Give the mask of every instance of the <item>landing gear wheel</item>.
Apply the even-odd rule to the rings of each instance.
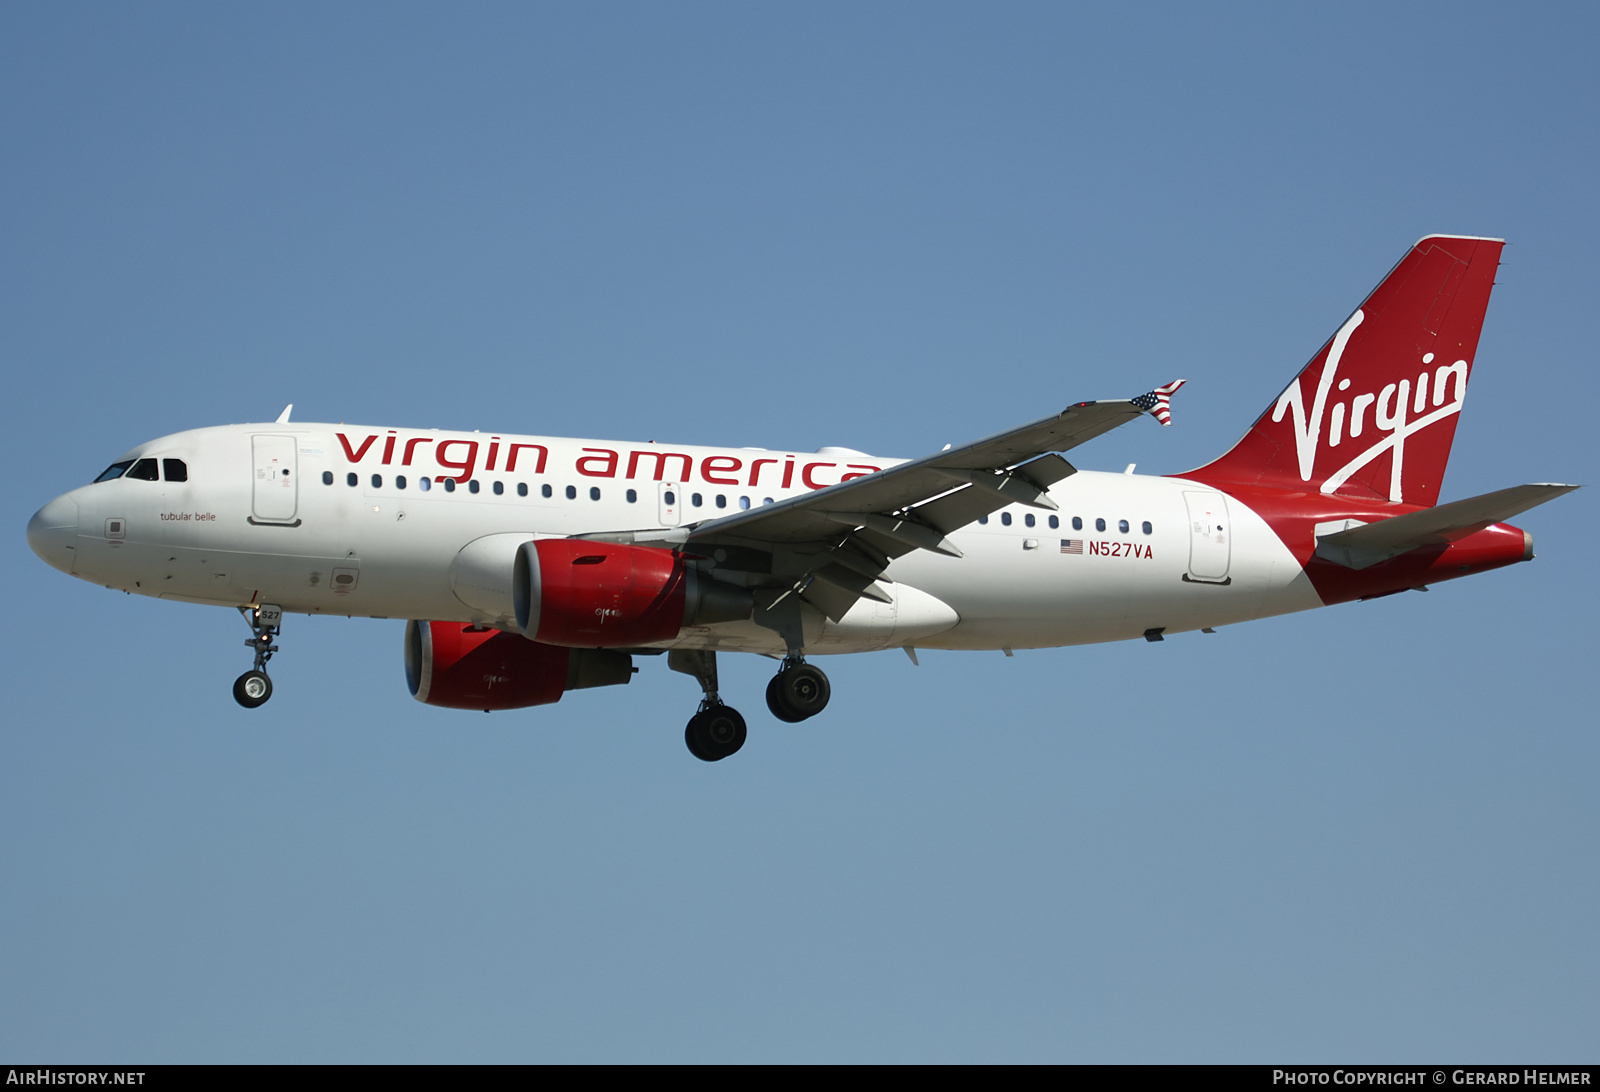
[[[797,663],[780,670],[769,683],[767,694],[769,709],[780,719],[793,723],[808,719],[825,710],[831,696],[831,688],[827,677],[820,669],[805,663]]]
[[[256,708],[263,704],[272,696],[272,682],[265,672],[254,670],[245,673],[236,680],[233,687],[233,695],[238,704],[246,708]]]
[[[698,715],[689,721],[685,731],[685,744],[692,755],[698,759],[709,762],[718,760],[702,750],[699,745],[697,729]]]
[[[766,689],[766,700],[769,710],[775,718],[790,723],[798,723],[804,720],[805,716],[793,712],[789,706],[784,703],[780,683],[781,675],[775,675],[769,682]]]
[[[718,761],[735,753],[743,746],[748,733],[743,716],[730,707],[718,704],[705,707],[689,721],[685,733],[686,746],[695,757],[708,762]]]

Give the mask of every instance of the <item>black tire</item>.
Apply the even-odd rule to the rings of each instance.
[[[813,665],[801,663],[781,670],[769,685],[769,704],[777,715],[792,722],[802,721],[816,715],[825,709],[831,697],[831,687],[825,674]],[[781,708],[790,715],[786,716],[776,713]]]
[[[797,714],[784,703],[779,681],[780,676],[775,675],[769,682],[766,689],[766,700],[769,710],[775,718],[790,723],[798,723],[806,718],[802,715]]]
[[[717,757],[713,756],[702,750],[698,737],[699,716],[695,715],[688,723],[685,730],[685,744],[692,755],[698,759],[708,762],[716,761]]]
[[[240,676],[233,685],[233,695],[238,704],[247,709],[256,708],[265,703],[272,696],[272,684],[268,675],[262,671],[252,670]]]
[[[743,717],[736,710],[724,705],[717,705],[702,711],[691,719],[686,729],[685,740],[689,750],[695,757],[708,762],[719,761],[737,752],[743,745],[747,736],[747,728]]]

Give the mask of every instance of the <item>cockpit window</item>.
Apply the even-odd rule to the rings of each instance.
[[[97,483],[113,480],[122,476],[133,464],[133,460],[124,460],[113,464],[94,480]]]
[[[126,474],[128,478],[145,481],[159,481],[159,476],[157,460],[147,458],[138,460]]]
[[[184,460],[173,458],[163,458],[162,463],[163,477],[166,482],[187,482],[187,468]]]

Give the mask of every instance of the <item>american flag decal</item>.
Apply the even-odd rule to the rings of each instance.
[[[1074,539],[1062,539],[1060,542],[1060,552],[1063,554],[1071,554],[1082,555],[1084,551],[1084,540]]]
[[[1152,414],[1163,427],[1171,424],[1170,405],[1170,396],[1185,384],[1186,380],[1177,380],[1131,400],[1134,405]]]

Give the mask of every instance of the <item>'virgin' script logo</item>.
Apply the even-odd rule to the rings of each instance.
[[[1380,437],[1332,474],[1320,486],[1321,493],[1332,493],[1384,451],[1394,451],[1388,493],[1390,501],[1402,501],[1405,438],[1462,410],[1469,365],[1465,359],[1429,370],[1435,354],[1425,353],[1414,385],[1409,378],[1385,385],[1379,393],[1361,393],[1344,400],[1352,380],[1339,380],[1333,406],[1328,406],[1338,368],[1352,335],[1365,319],[1358,309],[1336,333],[1322,368],[1309,416],[1306,411],[1299,378],[1283,392],[1274,407],[1272,421],[1279,422],[1290,412],[1301,480],[1311,482],[1318,447],[1324,440],[1325,413],[1327,418],[1326,445],[1330,450],[1366,434],[1369,408],[1371,424]]]

